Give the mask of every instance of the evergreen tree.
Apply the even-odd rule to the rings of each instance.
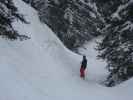
[[[95,4],[90,5],[83,2],[79,0],[32,0],[31,4],[32,4],[33,7],[38,10],[39,16],[41,21],[46,23],[56,34],[60,39],[68,48],[72,50],[73,49],[80,46],[86,41],[87,41],[100,34],[99,27],[102,21],[99,18],[97,13],[95,9],[96,8],[92,6]],[[26,1],[30,1],[28,0],[23,0]],[[90,3],[89,1],[88,3]]]
[[[106,85],[109,86],[113,86],[125,80],[126,80],[132,76],[133,76],[133,19],[132,21],[133,15],[133,10],[132,12],[133,6],[133,2],[131,2],[130,0],[127,2],[120,2],[122,3],[121,6],[117,6],[116,12],[112,13],[112,17],[110,19],[106,19],[107,25],[107,27],[103,30],[106,32],[104,37],[101,43],[99,43],[98,49],[100,52],[100,53],[99,57],[106,60],[108,64],[107,67],[110,73],[110,75],[108,76]]]
[[[0,0],[0,35],[2,35],[4,37],[11,39],[15,39],[20,38],[21,40],[24,39],[28,38],[27,36],[23,35],[19,35],[17,31],[13,29],[12,24],[12,22],[16,19],[18,19],[25,23],[27,23],[27,22],[23,17],[23,15],[19,14],[16,7],[14,5],[12,1],[13,0]]]

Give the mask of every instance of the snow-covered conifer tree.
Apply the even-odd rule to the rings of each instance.
[[[1,35],[7,38],[12,39],[18,39],[16,38],[21,37],[21,39],[25,37],[26,39],[26,36],[21,35],[20,36],[16,30],[14,30],[14,28],[12,26],[12,22],[16,19],[18,19],[25,23],[27,23],[25,19],[24,20],[23,15],[19,14],[16,7],[14,5],[12,1],[13,0],[0,0],[0,35]]]

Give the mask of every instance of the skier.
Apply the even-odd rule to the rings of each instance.
[[[84,54],[83,59],[81,64],[80,73],[80,77],[84,79],[85,79],[85,70],[87,66],[87,60],[85,55]]]

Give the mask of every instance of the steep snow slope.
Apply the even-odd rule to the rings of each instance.
[[[87,77],[84,81],[79,78],[79,72],[80,62],[82,57],[75,54],[66,49],[63,45],[48,27],[40,22],[37,15],[37,12],[24,3],[20,0],[14,0],[15,5],[17,6],[20,12],[25,15],[30,24],[27,25],[20,22],[15,22],[14,27],[22,34],[27,34],[32,38],[25,41],[11,41],[0,39],[0,78],[0,100],[82,100],[80,99],[89,100],[87,99],[94,100],[102,100],[106,99],[111,100],[118,100],[119,97],[122,100],[127,100],[123,97],[131,98],[131,92],[128,96],[128,91],[129,90],[125,89],[128,85],[117,87],[119,88],[109,89],[99,85],[99,81],[106,76],[106,72],[103,68],[104,64],[97,61],[95,57],[95,50],[93,49],[94,43],[92,43],[92,46],[89,46],[90,53],[86,55],[88,55],[88,64],[89,64],[87,72]],[[126,94],[123,92],[119,92],[126,90]],[[132,84],[132,79],[131,82]]]

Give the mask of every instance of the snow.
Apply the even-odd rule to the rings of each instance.
[[[73,22],[73,12],[69,7],[65,9],[65,11],[64,18],[70,22],[71,25]]]
[[[86,74],[86,79],[84,80],[80,79],[79,74],[80,63],[82,58],[82,56],[77,55],[70,51],[66,48],[64,46],[51,30],[44,24],[40,22],[36,11],[30,7],[20,0],[14,0],[15,5],[18,7],[20,13],[24,14],[27,20],[31,24],[25,24],[18,21],[13,24],[14,28],[18,30],[19,33],[29,35],[31,39],[23,41],[11,41],[0,38],[0,49],[1,47],[0,58],[0,100],[107,100],[131,100],[133,96],[132,95],[132,90],[133,92],[132,85],[133,81],[132,79],[126,82],[121,85],[114,88],[109,88],[105,87],[100,84],[105,78],[107,74],[105,67],[106,63],[102,61],[97,60],[96,57],[97,53],[94,48],[96,44],[94,39],[91,43],[85,45],[86,49],[80,48],[80,52],[87,55],[88,63]]]
[[[128,21],[124,23],[126,24],[122,25],[126,27],[124,28],[119,32],[125,31],[123,30],[128,30],[132,31],[133,29],[133,23],[129,21]]]
[[[91,17],[96,18],[96,16],[93,12],[89,12]]]

